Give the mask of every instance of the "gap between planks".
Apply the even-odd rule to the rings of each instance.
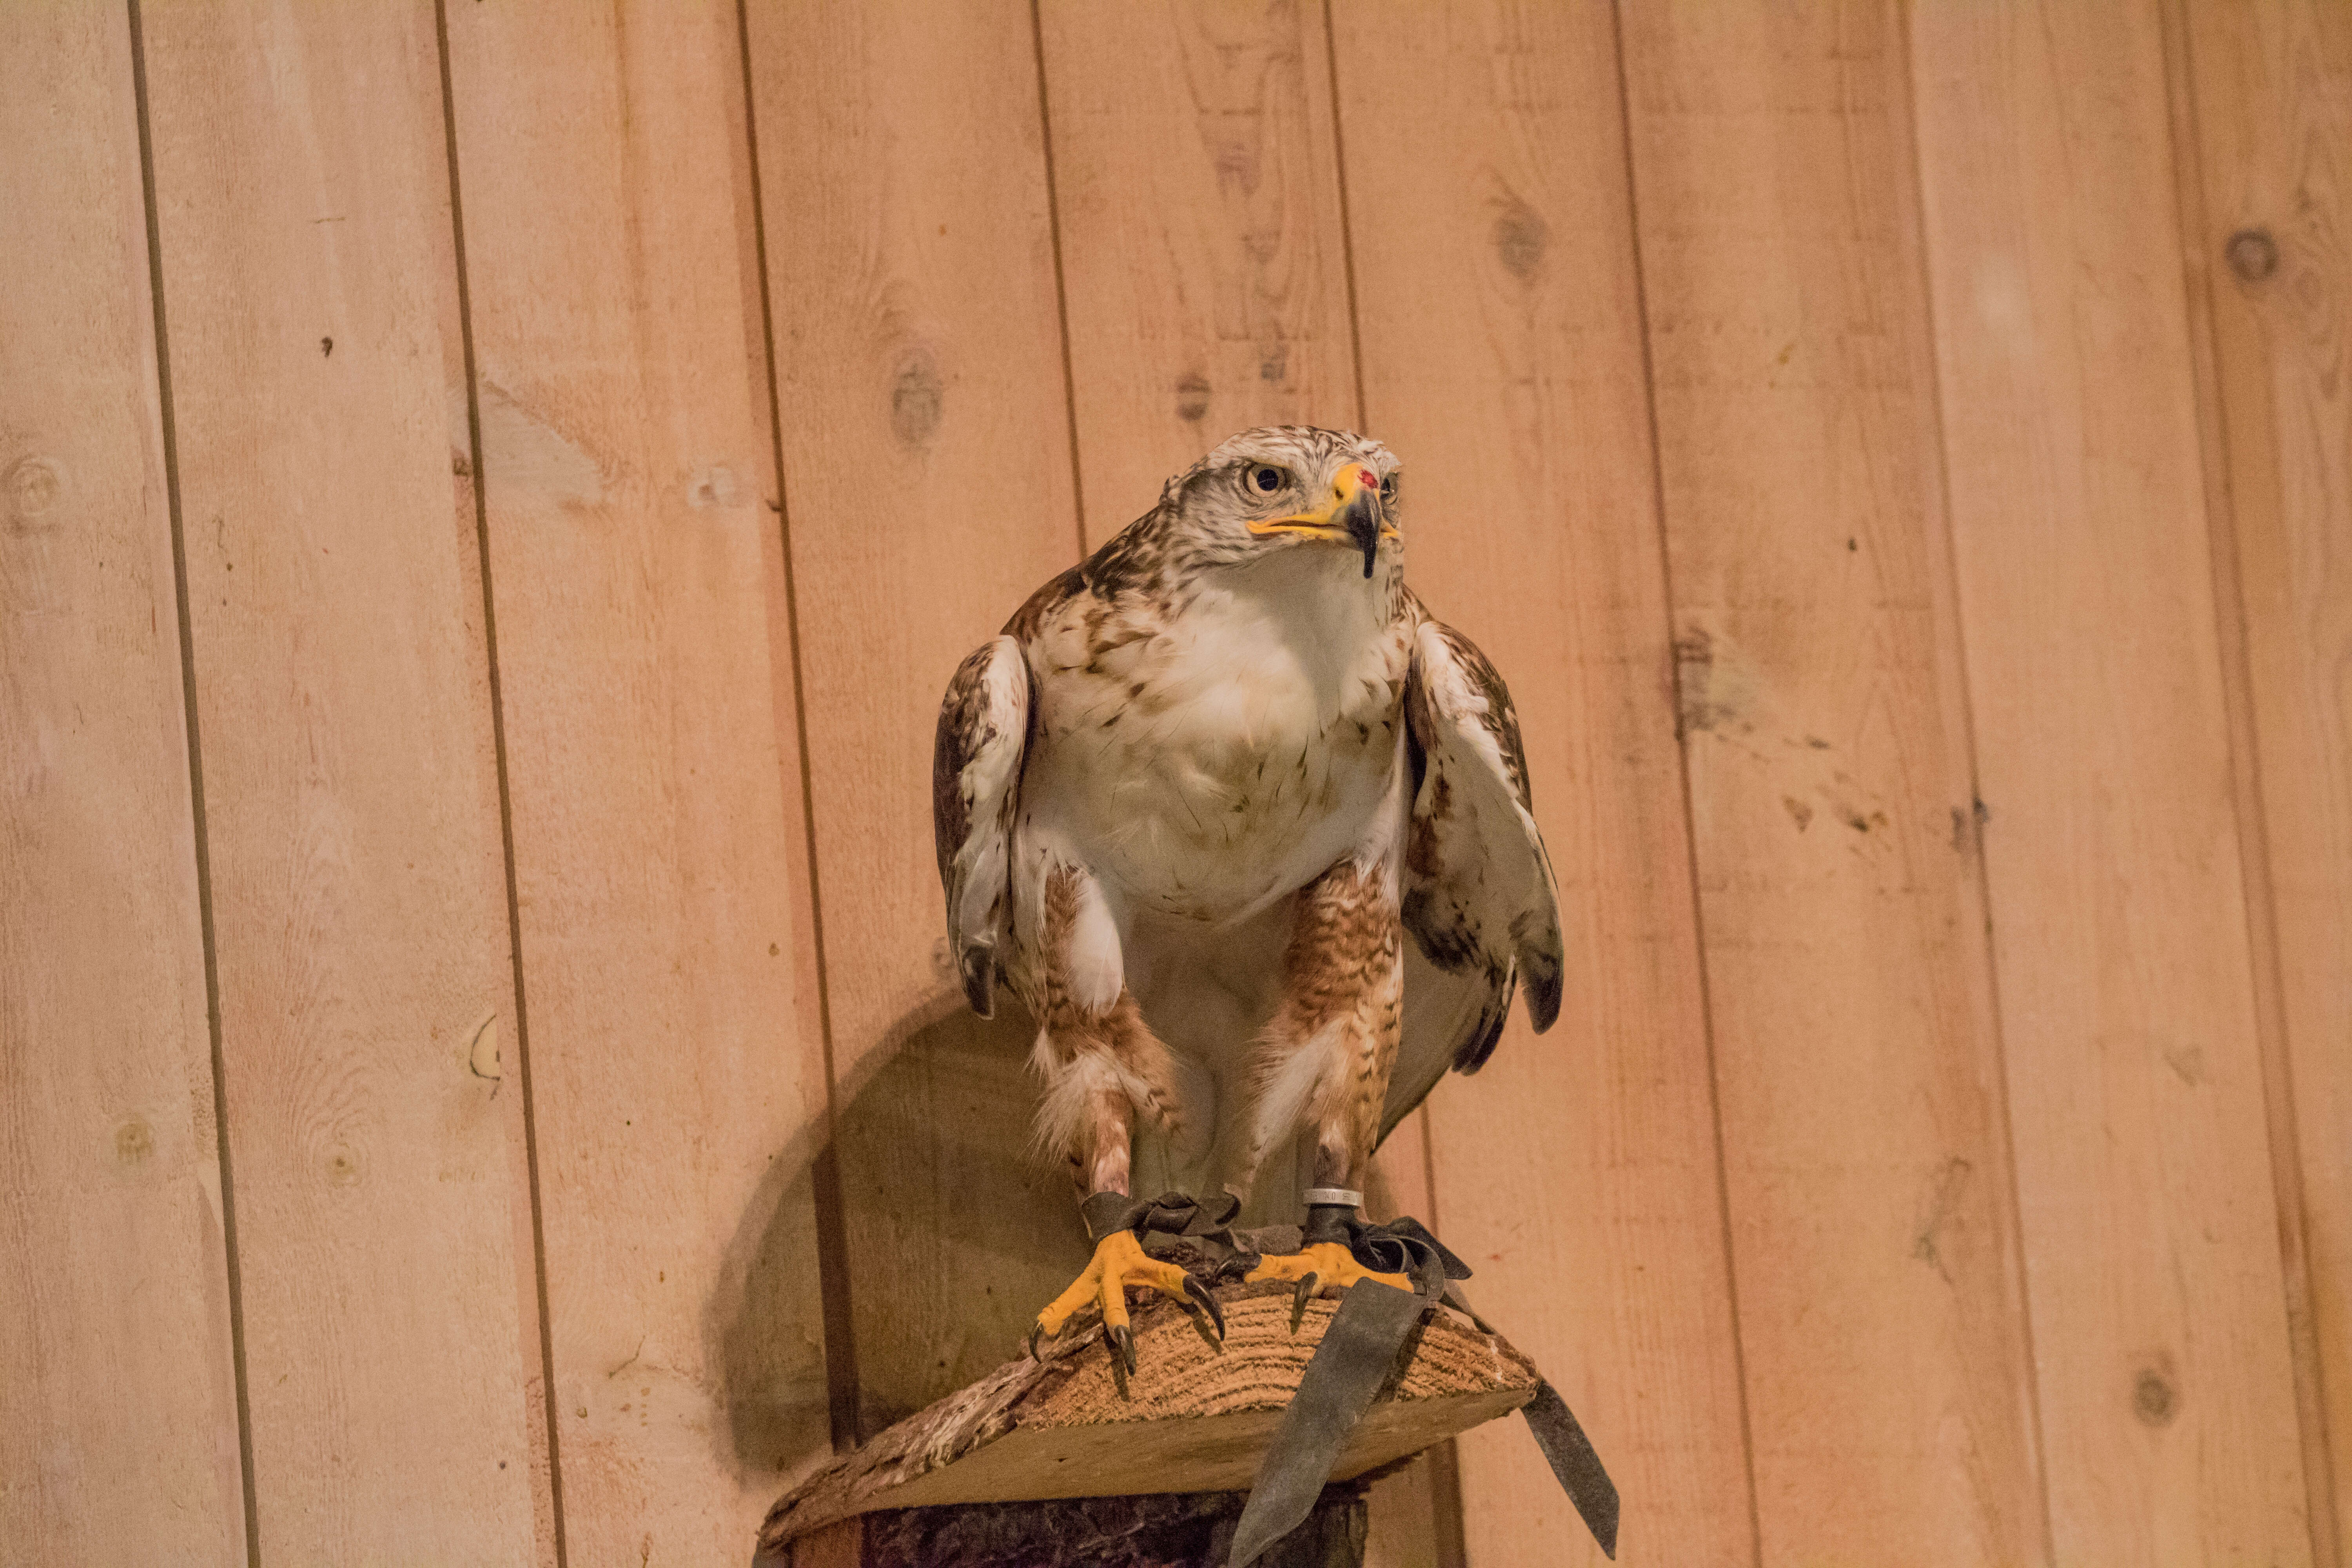
[[[159,413],[174,581],[175,607],[190,782],[192,825],[205,994],[214,1115],[230,1323],[246,1554],[249,1568],[259,1568],[259,1527],[239,1246],[236,1217],[221,998],[186,552],[149,101],[145,44],[140,0],[126,0],[152,308]]]

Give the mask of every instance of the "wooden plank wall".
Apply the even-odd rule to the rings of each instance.
[[[1823,4],[972,0],[357,1],[23,0],[0,9],[0,1537],[28,1562],[729,1562],[791,1476],[992,1365],[1084,1252],[1061,1178],[1025,1160],[1027,1026],[964,1013],[944,958],[927,819],[929,725],[948,670],[1034,586],[1151,504],[1162,478],[1237,427],[1276,420],[1362,426],[1406,460],[1412,579],[1514,682],[1571,933],[1562,1025],[1445,1087],[1382,1153],[1376,1202],[1428,1217],[1478,1271],[1470,1291],[1568,1392],[1625,1492],[1625,1563],[2311,1563],[2352,1561],[2352,16],[2331,0]],[[1598,1561],[1515,1423],[1468,1435],[1377,1494],[1377,1563]]]

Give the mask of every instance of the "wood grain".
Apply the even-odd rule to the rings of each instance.
[[[159,405],[131,39],[125,11],[37,0],[0,9],[0,1348],[9,1415],[0,1426],[0,1536],[23,1561],[243,1563],[244,1521],[230,1314],[172,546]]]
[[[1217,1288],[1228,1331],[1219,1346],[1204,1343],[1175,1303],[1156,1297],[1136,1307],[1138,1371],[1118,1381],[1097,1334],[1068,1332],[1034,1360],[1025,1352],[835,1460],[778,1500],[761,1530],[761,1547],[769,1552],[846,1515],[879,1509],[1177,1491],[1246,1490],[1286,1407],[1340,1307],[1334,1297],[1312,1299],[1294,1331],[1290,1291],[1279,1283]],[[1516,1346],[1440,1308],[1417,1332],[1391,1381],[1365,1415],[1334,1468],[1332,1479],[1348,1480],[1462,1428],[1515,1410],[1534,1395],[1539,1374]]]
[[[1935,435],[1935,386],[1921,276],[1904,37],[1890,6],[1845,4],[1771,14],[1698,5],[1628,12],[1623,35],[1635,195],[1654,379],[1677,663],[1763,1561],[1790,1563],[1879,1557],[1895,1542],[1916,1563],[2013,1563],[2049,1560],[2036,1458],[2032,1379],[1973,826],[1971,770]]]
[[[949,961],[929,829],[931,740],[940,695],[953,668],[1045,580],[1074,562],[1077,546],[1034,44],[1025,7],[1003,0],[867,5],[815,0],[751,9],[750,52],[781,409],[785,520],[794,584],[837,1139],[862,1431],[875,1430],[994,1366],[1037,1311],[1085,1263],[1084,1234],[1064,1179],[1025,1153],[1034,1089],[1023,1067],[1033,1029],[1009,1006],[991,1024],[967,1014]]]
[[[1512,684],[1561,899],[1571,973],[1560,1024],[1538,1040],[1519,1016],[1480,1076],[1442,1083],[1428,1103],[1445,1236],[1478,1272],[1467,1289],[1482,1312],[1519,1339],[1566,1394],[1628,1498],[1627,1562],[1740,1562],[1754,1555],[1693,902],[1668,671],[1670,660],[1613,36],[1606,13],[1496,4],[1457,8],[1437,21],[1418,5],[1336,8],[1336,73],[1345,144],[1369,423],[1402,458],[1410,578],[1433,609],[1478,641]],[[1465,1436],[1463,1517],[1474,1561],[1600,1554],[1516,1422]]]
[[[281,1560],[556,1561],[734,1558],[780,1474],[986,1373],[1084,1256],[1063,1178],[1028,1161],[1027,1019],[971,1020],[945,964],[925,789],[932,715],[954,661],[1216,439],[1266,419],[1369,426],[1404,458],[1412,583],[1513,681],[1579,964],[1561,1027],[1445,1086],[1379,1157],[1371,1206],[1425,1218],[1478,1269],[1467,1293],[1560,1382],[1626,1490],[1625,1562],[2346,1563],[2352,1545],[2352,442],[2346,347],[2352,20],[2315,0],[1780,7],[1119,0],[690,0],[688,5],[18,4],[0,10],[0,1556],[197,1563]],[[1369,1563],[1385,1568],[1590,1552],[1515,1421],[1381,1483]],[[132,61],[143,28],[165,330],[157,360]],[[177,452],[192,656],[184,677],[164,431]],[[232,1277],[246,1308],[253,1496],[241,1484]],[[204,865],[222,1013],[208,1021]]]
[[[452,7],[448,36],[520,910],[566,1549],[570,1562],[730,1561],[740,1555],[782,1472],[830,1451],[811,1174],[824,1094],[820,1040],[799,1036],[793,952],[808,940],[789,847],[802,831],[797,750],[775,713],[791,703],[789,658],[770,647],[770,598],[783,595],[737,13],[719,1],[693,5]]]
[[[517,1246],[522,1099],[480,1071],[476,1047],[492,1027],[510,1037],[514,1002],[474,509],[460,468],[467,453],[447,161],[432,7],[379,2],[320,8],[159,5],[145,16],[151,113],[212,867],[224,1058],[237,1211],[261,1559],[526,1562],[534,1555],[537,1325],[529,1251]]]
[[[2021,1186],[2053,1544],[2059,1561],[2305,1563],[2309,1552],[2240,866],[2184,294],[2152,280],[2179,254],[2161,30],[2153,3],[2092,13],[2026,1],[1969,11],[1925,8],[1912,20],[1927,267],[1934,299],[1951,521],[1986,826],[1982,833]]]
[[[2352,1035],[2352,394],[2346,389],[2352,320],[2352,21],[2338,5],[2264,3],[2171,6],[2177,152],[2185,168],[2191,313],[2208,333],[2208,491],[2213,498],[2224,660],[2233,689],[2242,824],[2247,838],[2258,999],[2264,1005],[2273,1161],[2279,1194],[2315,1561],[2352,1560],[2352,1060],[2343,1045]]]
[[[1349,428],[1358,421],[1323,14],[1298,0],[1182,6],[1044,0],[1038,14],[1051,110],[1076,424],[1090,542],[1100,542],[1156,503],[1163,482],[1232,433],[1286,422]]]

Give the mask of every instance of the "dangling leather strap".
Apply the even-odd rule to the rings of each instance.
[[[1581,1426],[1553,1386],[1547,1381],[1539,1383],[1535,1397],[1520,1410],[1556,1478],[1607,1556],[1613,1562],[1619,1515],[1619,1494]]]
[[[1347,1218],[1347,1239],[1356,1261],[1375,1271],[1406,1274],[1414,1283],[1411,1293],[1368,1282],[1348,1289],[1266,1451],[1232,1543],[1229,1568],[1244,1568],[1307,1518],[1365,1412],[1394,1367],[1399,1351],[1422,1316],[1442,1298],[1489,1331],[1450,1283],[1471,1277],[1469,1268],[1417,1221],[1405,1216],[1382,1226]],[[1524,1413],[1559,1481],[1608,1556],[1613,1558],[1619,1506],[1616,1489],[1574,1416],[1549,1382],[1542,1382]],[[1309,1231],[1336,1228],[1337,1216],[1311,1214]]]

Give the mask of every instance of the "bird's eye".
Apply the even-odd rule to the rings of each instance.
[[[1396,498],[1398,488],[1397,475],[1392,472],[1381,479],[1380,490],[1383,501],[1392,503]]]
[[[1266,493],[1272,493],[1283,488],[1287,478],[1283,470],[1276,467],[1261,465],[1251,470],[1250,482],[1257,490]]]

